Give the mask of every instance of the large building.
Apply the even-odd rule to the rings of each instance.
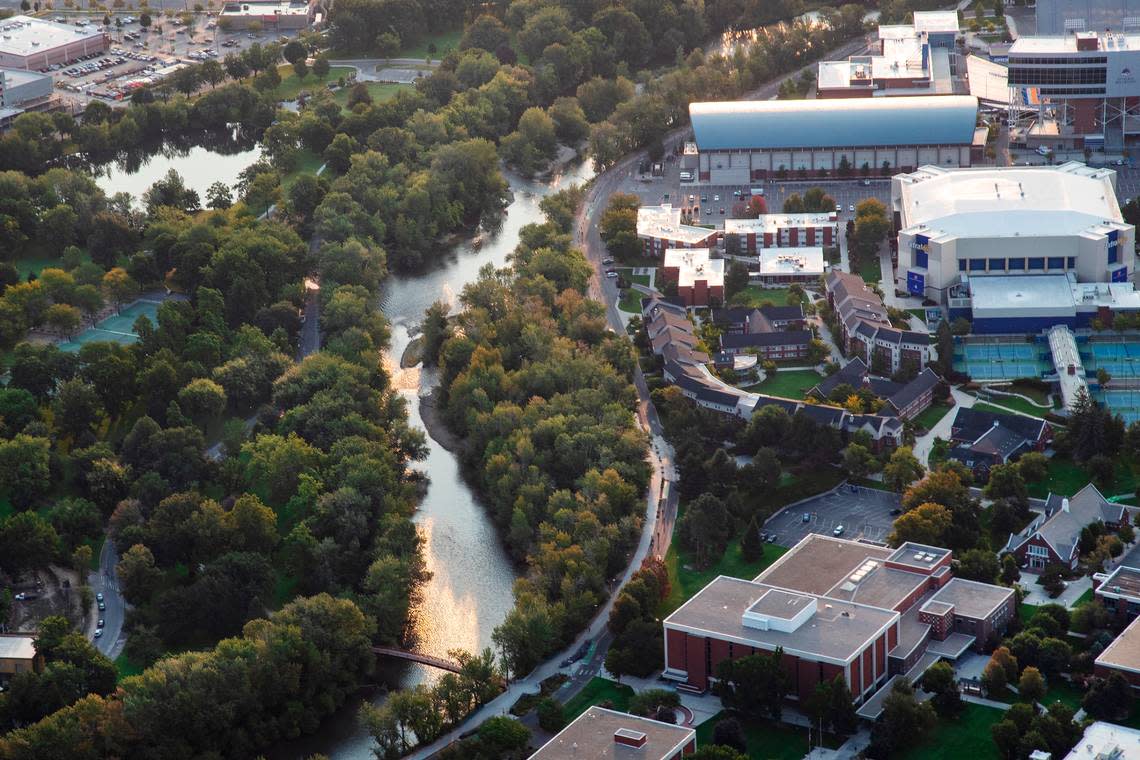
[[[918,95],[949,95],[954,93],[953,73],[956,67],[955,39],[960,28],[956,11],[915,12],[913,25],[881,25],[878,31],[878,49],[874,54],[853,56],[843,61],[823,61],[818,64],[816,88],[818,98],[849,98]]]
[[[964,275],[1074,273],[1080,282],[1129,282],[1134,269],[1135,228],[1124,221],[1115,194],[1115,171],[1072,162],[1057,166],[952,169],[929,165],[915,171],[892,177],[892,209],[898,236],[897,288],[945,304],[950,288],[958,284]]]
[[[1121,674],[1134,689],[1140,689],[1140,618],[1136,618],[1108,645],[1094,661],[1094,674],[1101,677],[1107,677],[1114,672]]]
[[[712,259],[708,248],[687,249],[683,248],[669,248],[665,252],[660,272],[662,281],[676,283],[678,296],[686,306],[697,306],[722,305],[724,301],[724,289],[725,261],[721,259]]]
[[[759,257],[759,268],[752,275],[752,280],[763,285],[780,287],[792,284],[805,284],[818,283],[819,279],[825,272],[824,255],[823,249],[819,247],[798,247],[794,248],[766,249],[761,251]]]
[[[19,69],[0,69],[0,127],[4,126],[19,115],[30,110],[48,110],[59,102],[54,96],[54,82],[50,75]]]
[[[1085,30],[1106,30],[1121,31],[1129,27],[1136,28],[1136,19],[1140,17],[1140,0],[1037,0],[1035,4],[1036,34],[1058,36]]]
[[[661,259],[668,248],[708,248],[716,246],[719,233],[715,230],[683,223],[681,209],[667,204],[659,206],[642,206],[638,209],[637,228],[637,235],[642,244],[643,256]]]
[[[71,26],[42,19],[19,15],[0,20],[0,68],[31,70],[43,69],[58,64],[65,64],[87,55],[104,52],[110,45],[110,37],[93,25]]]
[[[1140,134],[1140,104],[1136,101],[1140,93],[1140,34],[1103,31],[1104,26],[1095,26],[1089,31],[1057,32],[1055,36],[1018,37],[1009,50],[1008,81],[1012,98],[1020,105],[1035,105],[1038,111],[1038,129],[1048,122],[1056,126],[1050,130],[1059,145],[1067,147],[1104,149],[1113,154],[1123,150],[1126,137]]]
[[[910,170],[928,164],[953,167],[970,166],[976,136],[977,100],[969,96],[916,96],[891,98],[722,102],[697,102],[690,104],[690,117],[699,153],[698,180],[705,184],[746,186],[752,181],[836,174],[845,170],[877,173]]]
[[[811,212],[807,213],[781,213],[763,214],[756,218],[726,219],[724,223],[725,252],[738,255],[754,255],[762,249],[781,247],[830,247],[838,244],[838,216],[836,212],[826,213]]]
[[[1111,326],[1118,314],[1140,312],[1140,295],[1131,281],[1111,282],[1079,282],[1077,272],[1054,274],[962,275],[960,284],[950,289],[948,301],[951,318],[963,317],[971,321],[972,332],[979,334],[1024,334],[1037,333],[1059,325],[1069,328],[1089,328],[1098,322],[1107,327]]]
[[[753,580],[719,576],[665,619],[665,677],[702,691],[715,682],[717,666],[724,661],[761,653],[782,652],[782,665],[792,681],[791,694],[802,700],[813,694],[817,684],[843,675],[857,702],[867,700],[894,675],[915,676],[942,656],[953,660],[970,648],[981,649],[1004,630],[1015,614],[1014,590],[952,577],[950,550],[909,543],[893,549],[871,544],[810,534]]]
[[[951,425],[950,437],[952,446],[948,457],[964,464],[972,470],[979,481],[986,480],[990,469],[995,465],[1004,464],[1029,452],[1043,452],[1052,438],[1053,432],[1049,423],[1042,419],[1020,414],[992,412],[959,406]]]
[[[1140,616],[1140,569],[1121,565],[1116,568],[1110,573],[1097,573],[1093,575],[1093,589],[1095,597],[1118,624],[1123,625]]]
[[[1051,565],[1060,564],[1071,570],[1076,569],[1080,558],[1079,543],[1082,529],[1099,522],[1108,531],[1117,530],[1121,524],[1130,522],[1131,511],[1125,506],[1109,502],[1091,482],[1070,498],[1051,494],[1045,503],[1045,516],[1035,516],[1033,522],[1020,534],[1010,536],[1004,549],[1014,555],[1022,566],[1033,572],[1039,572]]]
[[[528,760],[678,760],[696,751],[697,742],[694,729],[599,707],[593,705],[563,729],[531,756]]]
[[[861,358],[876,374],[891,375],[908,365],[918,372],[934,358],[929,334],[899,329],[891,325],[886,308],[881,299],[858,275],[832,270],[824,277],[829,305],[835,315],[840,334],[839,338],[848,354]]]
[[[251,0],[247,2],[232,2],[226,3],[220,15],[220,20],[231,29],[246,29],[256,23],[263,30],[293,30],[307,28],[312,22],[316,5],[302,0]]]

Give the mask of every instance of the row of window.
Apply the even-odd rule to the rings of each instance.
[[[1078,87],[1062,89],[1058,88],[1047,87],[1041,89],[1039,94],[1043,96],[1055,95],[1060,96],[1087,95],[1104,95],[1106,91],[1104,87]]]
[[[1106,84],[1106,70],[1103,66],[1066,69],[1010,69],[1008,76],[1010,85],[1067,85]]]
[[[1009,56],[1009,62],[1010,66],[1019,64],[1028,65],[1072,65],[1107,64],[1107,57],[1102,56],[1084,57],[1051,58],[1039,57],[1031,57]]]
[[[958,270],[964,272],[991,271],[1046,270],[1076,269],[1076,257],[1011,257],[1009,258],[974,258],[958,260]]]

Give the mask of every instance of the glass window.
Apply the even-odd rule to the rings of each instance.
[[[1117,263],[1119,259],[1119,247],[1116,245],[1111,245],[1108,249],[1108,263],[1110,264]]]
[[[1025,261],[1024,257],[1012,257],[1008,259],[1008,270],[1023,270],[1025,267]]]
[[[985,271],[986,260],[981,258],[974,258],[969,260],[969,271]]]
[[[919,251],[915,250],[915,265],[918,267],[922,267],[924,268],[928,266],[928,254],[924,251]]]
[[[1006,260],[1003,258],[989,258],[989,271],[1004,271],[1006,267]]]
[[[967,261],[964,259],[959,259],[957,263],[958,263],[958,267],[959,271],[967,271]]]
[[[1042,270],[1045,266],[1045,259],[1042,257],[1032,257],[1028,259],[1028,269],[1033,270]]]
[[[1076,257],[1067,257],[1067,268],[1071,270],[1076,268]]]
[[[1049,257],[1048,262],[1048,268],[1052,270],[1053,269],[1062,269],[1064,266],[1064,257]]]

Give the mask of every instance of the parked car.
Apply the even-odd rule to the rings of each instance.
[[[837,525],[833,531],[833,535],[837,537],[843,534],[845,529],[843,525]]]
[[[609,278],[617,278],[619,274],[615,271],[610,271],[606,273],[606,277]]]
[[[98,610],[101,611],[105,611],[106,607],[105,602],[101,601],[98,604]]]
[[[96,600],[99,601],[104,601],[104,596],[102,592],[100,592],[96,594]]]
[[[102,628],[97,628],[94,634],[94,638],[98,639],[102,637],[103,633],[103,632]]]
[[[841,213],[843,209],[842,204],[838,203],[836,205],[836,211]]]
[[[806,512],[802,514],[802,522],[805,523],[809,523],[810,521],[810,514]]]
[[[855,206],[854,204],[850,204],[849,207],[849,212],[855,212]]]

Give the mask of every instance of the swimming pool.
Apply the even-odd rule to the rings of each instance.
[[[157,323],[156,315],[160,302],[140,299],[122,309],[119,313],[111,315],[76,336],[70,341],[60,343],[57,347],[66,352],[77,352],[87,343],[102,341],[111,341],[126,345],[137,342],[138,337],[134,330],[134,324],[138,317],[144,316],[153,324]]]

